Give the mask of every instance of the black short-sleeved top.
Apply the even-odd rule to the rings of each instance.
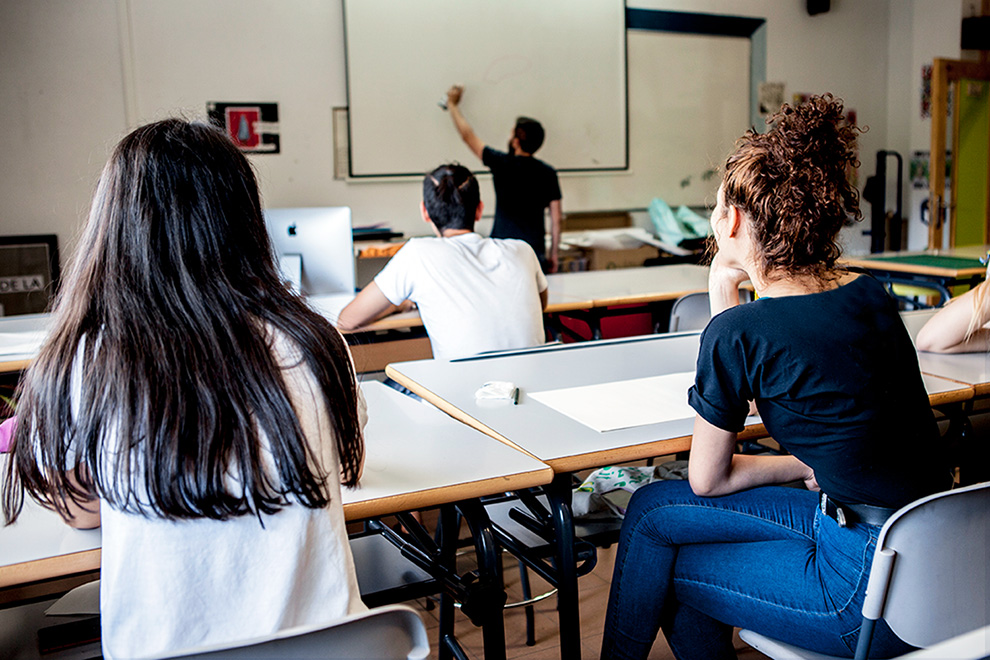
[[[774,439],[813,470],[823,491],[843,503],[898,507],[949,486],[945,472],[922,456],[937,446],[938,432],[919,368],[917,354],[892,299],[875,279],[863,275],[833,290],[813,294],[762,299],[726,310],[712,319],[702,335],[695,385],[689,390],[689,403],[701,417],[718,428],[735,432],[742,430],[750,398],[755,400],[765,426]]]
[[[556,171],[550,165],[532,156],[518,156],[499,151],[486,145],[482,154],[483,163],[491,170],[496,197],[494,222],[491,238],[511,238],[524,240],[532,246],[538,257],[544,259],[546,251],[545,242],[544,211],[552,201],[562,199]]]

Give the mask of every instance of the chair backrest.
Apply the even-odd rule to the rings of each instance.
[[[886,522],[879,537],[870,580],[863,610],[866,616],[874,608],[900,638],[913,646],[926,647],[990,624],[990,481],[926,497],[902,508]],[[886,582],[883,573],[890,573]]]
[[[405,605],[388,605],[350,616],[327,625],[309,626],[288,629],[272,635],[227,645],[216,645],[180,651],[162,658],[189,660],[267,660],[274,658],[291,658],[295,660],[354,660],[372,658],[387,660],[421,660],[428,657],[430,649],[424,624],[416,612]]]
[[[709,296],[708,292],[697,292],[683,295],[675,301],[671,309],[669,327],[667,331],[671,332],[700,330],[704,329],[711,317]],[[752,301],[752,292],[748,289],[742,288],[739,292],[740,304]]]
[[[708,292],[698,292],[685,295],[677,299],[672,306],[670,315],[669,332],[700,330],[706,326],[711,317]]]

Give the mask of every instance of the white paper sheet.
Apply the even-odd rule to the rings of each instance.
[[[599,432],[603,432],[695,417],[695,411],[687,404],[687,391],[694,381],[695,375],[693,371],[645,378],[530,393],[526,395]]]

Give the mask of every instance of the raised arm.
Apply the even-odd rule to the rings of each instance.
[[[553,273],[557,272],[559,265],[559,249],[562,221],[561,199],[550,201],[549,205],[551,221],[551,243],[549,257],[551,268],[550,272]]]
[[[411,309],[412,305],[407,301],[398,306],[392,304],[381,291],[373,280],[342,310],[338,319],[337,326],[342,332],[350,332],[356,330],[390,314]]]
[[[476,135],[468,122],[463,116],[459,108],[459,104],[463,93],[463,87],[454,84],[447,92],[447,108],[458,132],[464,142],[478,158],[481,158],[485,146],[483,141]]]
[[[709,300],[711,313],[713,317],[725,310],[739,304],[739,286],[749,278],[748,274],[743,270],[725,264],[717,252],[710,266],[709,277]]]

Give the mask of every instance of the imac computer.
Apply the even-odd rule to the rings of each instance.
[[[320,296],[330,294],[355,294],[355,266],[350,209],[346,207],[321,207],[317,208],[292,208],[268,209],[263,213],[283,277],[291,283],[295,290],[307,296]]]

